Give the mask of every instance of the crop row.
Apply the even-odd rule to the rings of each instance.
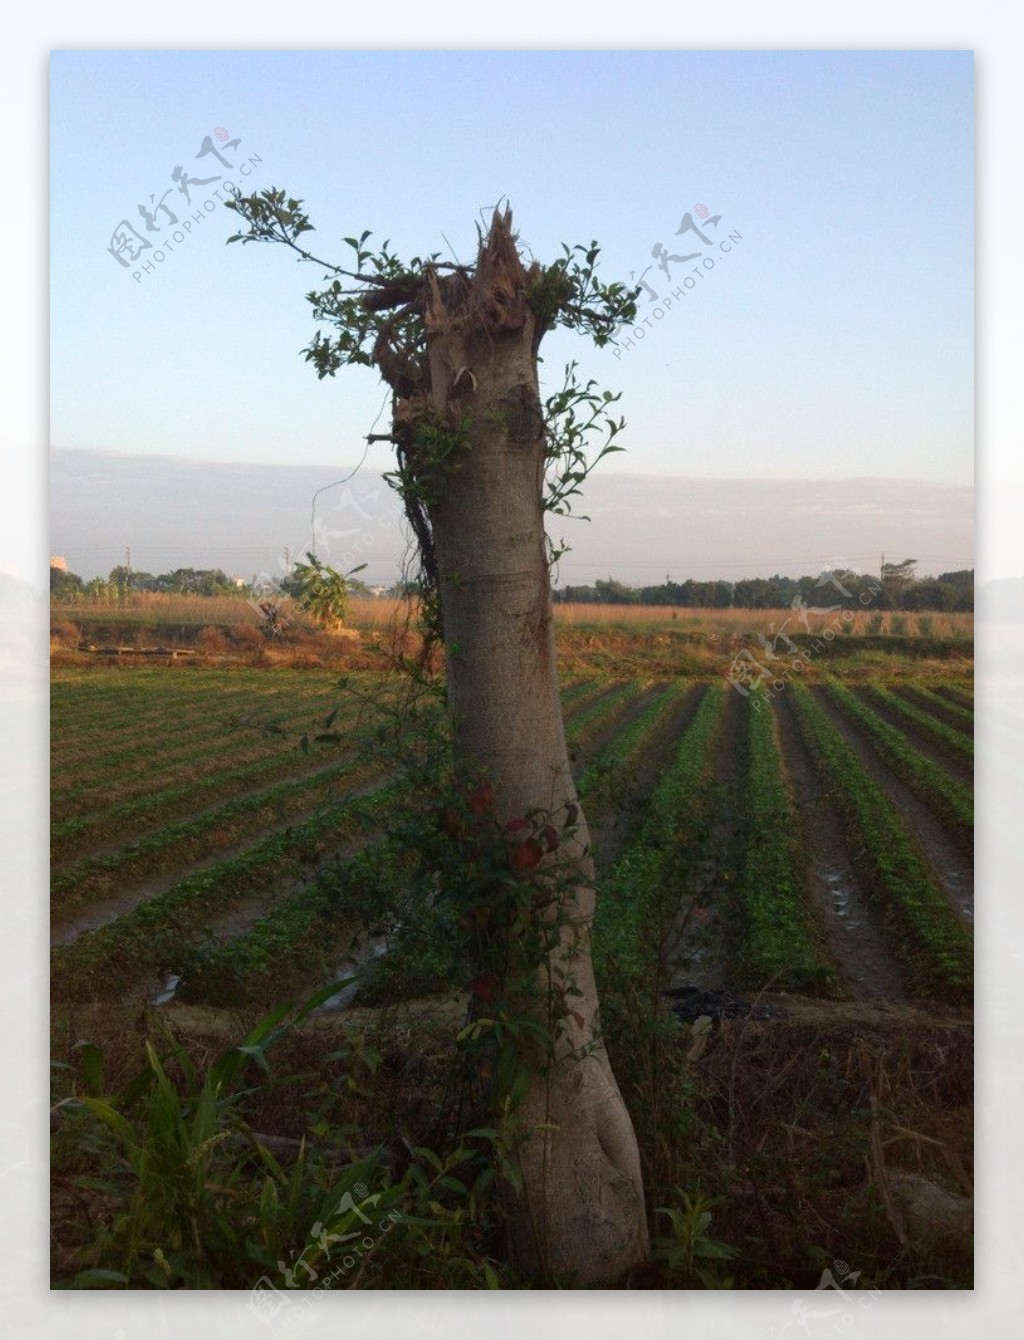
[[[178,868],[208,852],[210,843],[223,849],[277,821],[308,812],[319,796],[325,798],[342,783],[348,791],[369,780],[376,771],[373,765],[353,765],[350,759],[322,772],[250,794],[179,823],[169,824],[153,833],[126,843],[109,854],[88,858],[55,874],[51,882],[51,902],[54,912],[66,913],[74,908],[92,903],[147,877]]]
[[[937,695],[950,701],[962,707],[973,711],[974,705],[974,689],[973,682],[967,683],[948,682],[937,686],[935,691]]]
[[[219,675],[214,683],[204,676],[188,678],[189,687],[196,686],[191,693],[153,678],[153,671],[139,672],[124,671],[104,686],[102,692],[83,702],[80,683],[55,681],[52,688],[53,723],[70,758],[91,754],[106,743],[112,748],[127,740],[140,739],[153,732],[166,731],[169,722],[188,729],[200,729],[237,709],[258,709],[270,703],[285,701],[297,707],[325,696],[323,682],[296,681],[293,675],[282,681],[264,674],[262,681],[226,679]],[[136,682],[135,675],[146,676]]]
[[[858,873],[881,910],[891,930],[894,946],[905,960],[915,988],[923,995],[938,994],[964,1001],[970,994],[972,982],[972,938],[918,851],[912,835],[882,791],[851,752],[839,730],[803,685],[793,685],[787,691],[800,731],[825,786],[834,797],[843,822],[847,846]]]
[[[789,789],[773,725],[773,716],[762,700],[749,696],[744,703],[747,750],[743,795],[745,827],[736,891],[744,924],[743,975],[746,980],[787,990],[823,990],[835,985],[835,975],[823,948],[820,932],[806,899],[806,857],[800,837],[800,823]]]
[[[596,758],[587,763],[576,781],[576,789],[582,799],[594,789],[610,790],[613,779],[621,776],[632,767],[643,750],[651,734],[667,721],[684,695],[692,691],[692,686],[683,680],[661,684],[651,702],[609,742]]]
[[[974,714],[973,707],[965,706],[956,700],[946,697],[939,692],[935,692],[916,686],[906,685],[900,687],[900,696],[905,700],[925,710],[946,723],[954,724],[961,734],[969,738],[973,738],[974,724]]]
[[[200,946],[178,961],[184,998],[219,1004],[279,998],[282,989],[291,990],[295,984],[327,980],[337,972],[337,961],[360,928],[365,926],[370,905],[378,917],[386,906],[392,906],[409,872],[409,854],[378,833],[364,846],[318,872],[295,896],[277,903],[240,936]]]
[[[54,859],[63,859],[122,824],[131,824],[134,833],[147,818],[186,816],[188,801],[213,794],[228,799],[250,783],[274,775],[309,773],[315,769],[307,755],[295,749],[283,754],[281,745],[286,736],[315,732],[310,703],[287,716],[274,718],[273,727],[282,734],[239,736],[230,723],[219,722],[220,740],[214,739],[218,727],[212,728],[209,738],[190,732],[180,750],[159,750],[158,765],[139,739],[102,765],[102,759],[89,760],[89,771],[73,779],[63,775],[54,793],[51,850]],[[357,704],[344,701],[330,713],[330,734],[336,736],[348,730],[357,714]],[[569,712],[589,686],[581,682],[564,695]],[[98,773],[105,770],[117,772],[109,785],[97,785]],[[125,768],[126,760],[137,760],[137,768]],[[61,774],[65,762],[61,751]]]
[[[265,704],[249,696],[239,697],[236,704],[223,703],[199,720],[194,720],[168,706],[166,712],[146,729],[139,725],[111,740],[102,739],[76,752],[61,747],[59,755],[61,770],[71,785],[84,775],[87,783],[105,772],[141,771],[157,757],[162,770],[203,754],[204,749],[210,757],[244,738],[239,732],[247,731],[255,738],[280,738],[283,732],[302,733],[303,725],[314,721],[338,703],[323,695],[295,704],[282,694],[268,698]],[[346,713],[350,715],[354,708],[348,703]]]
[[[323,771],[314,754],[299,748],[301,736],[313,734],[314,740],[336,746],[355,739],[365,723],[356,723],[356,705],[348,701],[314,724],[307,713],[290,729],[282,722],[280,736],[232,735],[230,726],[222,726],[222,739],[212,742],[191,738],[191,743],[170,755],[161,752],[157,759],[140,757],[136,768],[120,767],[111,781],[103,785],[94,773],[91,785],[80,779],[78,787],[54,796],[52,806],[51,852],[54,859],[61,859],[96,844],[113,832],[129,830],[135,835],[155,821],[167,822],[196,813],[211,796],[225,801],[260,782]],[[316,754],[324,753],[315,742]]]
[[[52,810],[57,825],[50,836],[63,847],[97,824],[108,830],[122,818],[133,821],[160,808],[162,794],[173,807],[190,787],[203,793],[216,792],[218,775],[223,777],[229,790],[242,784],[250,767],[255,777],[278,766],[282,772],[309,770],[309,764],[280,753],[283,739],[316,731],[316,718],[330,709],[337,714],[330,728],[336,734],[349,728],[362,709],[352,699],[330,700],[320,687],[302,703],[272,717],[259,714],[260,701],[249,692],[238,698],[245,712],[233,720],[222,713],[199,729],[170,715],[171,703],[161,716],[151,746],[147,735],[138,732],[113,752],[87,754],[76,761],[68,758],[62,744],[55,770]],[[567,711],[604,691],[602,684],[578,681],[562,695]],[[266,695],[268,703],[279,704],[285,693]],[[169,743],[177,733],[181,744]],[[55,847],[54,854],[67,854]]]
[[[639,696],[643,685],[638,681],[626,681],[617,683],[606,683],[595,696],[588,699],[581,709],[564,723],[566,740],[571,752],[585,748],[589,740],[627,710],[629,703]]]
[[[222,805],[270,782],[289,781],[297,775],[306,778],[340,767],[336,751],[330,763],[313,760],[296,748],[283,757],[279,751],[236,768],[213,769],[208,776],[199,771],[187,780],[168,785],[166,777],[154,782],[154,789],[107,806],[86,815],[79,815],[54,823],[51,828],[51,860],[56,864],[75,857],[86,858],[90,850],[115,834],[130,832],[135,842],[149,829],[187,820],[213,798]]]
[[[878,685],[870,685],[865,689],[868,700],[894,715],[902,725],[937,747],[949,757],[964,765],[973,767],[974,755],[973,739],[962,732],[938,719],[932,712],[914,704]]]
[[[51,983],[58,997],[84,999],[114,995],[149,974],[179,966],[193,956],[203,926],[261,892],[272,890],[285,874],[293,874],[301,862],[311,866],[359,834],[379,828],[402,797],[402,783],[392,783],[368,796],[355,796],[325,812],[270,835],[240,855],[179,881],[170,889],[104,925],[52,951]]]
[[[204,982],[221,994],[253,972],[277,978],[312,944],[322,950],[325,936],[338,927],[338,874],[316,880],[291,899],[282,900],[243,935],[197,951],[194,928],[213,912],[223,913],[262,890],[270,889],[294,867],[297,855],[308,857],[353,836],[358,831],[379,833],[391,805],[401,802],[401,783],[396,783],[366,799],[352,799],[330,812],[266,837],[242,854],[186,879],[106,926],[86,933],[71,945],[54,950],[54,983],[59,991],[79,995],[115,992],[148,973],[170,966],[188,967],[200,990]],[[605,683],[574,685],[568,694],[570,722],[577,716],[579,731],[596,727],[637,693],[637,685],[620,685],[609,694]],[[344,865],[341,882],[351,895],[352,885],[381,877],[381,862],[386,860],[388,848],[376,840],[371,848]],[[574,715],[574,701],[583,703]]]
[[[388,901],[400,887],[408,863],[388,839],[380,838],[339,867],[329,867],[295,896],[277,904],[241,936],[203,948],[189,966],[187,994],[205,1000],[232,1001],[310,974],[311,969],[322,973],[334,966],[323,955],[360,920],[360,905],[365,907],[368,893],[376,906]],[[635,752],[683,691],[676,685],[664,685],[664,692],[610,742],[599,756],[598,764]],[[586,714],[590,726],[602,725],[606,716],[622,707],[622,695],[604,696],[601,715]],[[571,728],[574,700],[585,706],[592,696],[578,683],[575,692],[563,696]],[[589,688],[604,691],[599,683]]]
[[[175,764],[182,766],[202,757],[204,749],[212,754],[242,726],[295,733],[340,704],[338,696],[325,689],[323,682],[306,674],[297,676],[286,671],[203,675],[201,688],[194,690],[196,676],[186,676],[184,686],[168,686],[150,671],[118,672],[94,694],[85,729],[80,681],[54,682],[52,715],[54,736],[57,745],[58,780],[68,792],[79,785],[93,795],[98,772],[116,770],[120,780],[126,765],[137,763],[140,774],[152,773],[154,756],[159,758],[161,773]],[[574,700],[601,692],[602,684],[579,680],[562,695],[567,708]],[[387,687],[374,680],[374,701],[388,696]],[[342,719],[353,715],[354,704],[341,700]]]
[[[973,850],[973,799],[969,789],[949,775],[943,768],[924,757],[909,743],[903,733],[886,722],[838,682],[827,685],[828,696],[840,709],[846,717],[866,733],[874,749],[887,765],[949,828],[960,846],[967,851]]]
[[[722,685],[714,683],[705,688],[695,714],[679,742],[674,759],[661,776],[649,799],[646,816],[599,891],[594,929],[595,971],[621,989],[644,992],[647,987],[658,988],[659,982],[651,981],[650,964],[652,950],[656,957],[684,905],[693,850],[708,827],[711,796],[710,767],[725,702]]]

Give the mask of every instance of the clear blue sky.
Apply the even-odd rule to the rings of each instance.
[[[522,239],[542,261],[556,256],[561,242],[600,241],[607,278],[642,272],[663,298],[695,265],[670,262],[671,286],[650,254],[658,242],[671,254],[716,256],[716,264],[629,349],[598,351],[579,338],[559,334],[544,342],[545,375],[552,383],[569,357],[622,397],[630,450],[607,469],[691,476],[825,479],[884,476],[962,484],[972,481],[973,59],[969,51],[650,52],[57,51],[51,57],[51,441],[55,445],[224,460],[342,465],[356,461],[384,395],[372,372],[354,369],[322,384],[298,355],[314,330],[304,295],[320,277],[279,248],[224,246],[233,217],[219,207],[139,283],[107,251],[115,225],[126,218],[145,231],[137,206],[154,196],[188,218],[170,174],[180,164],[194,177],[238,176],[196,152],[217,126],[241,144],[222,151],[234,165],[258,155],[249,184],[283,186],[308,202],[318,254],[342,260],[341,236],[369,227],[405,255],[441,250],[472,259],[478,213],[504,195],[511,202]],[[743,235],[727,255],[675,230],[698,203],[722,217],[717,231]],[[154,246],[175,229],[158,213]],[[200,205],[218,184],[192,189]],[[387,466],[383,445],[371,463]],[[655,316],[645,294],[640,314]]]

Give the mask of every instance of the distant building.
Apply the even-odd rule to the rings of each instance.
[[[50,561],[50,568],[59,570],[63,572],[68,572],[68,564],[65,556],[51,556]]]

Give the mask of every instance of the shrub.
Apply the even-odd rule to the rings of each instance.
[[[196,646],[210,654],[224,653],[230,649],[230,644],[222,631],[214,626],[207,626],[202,628],[196,637]]]
[[[260,628],[247,624],[239,624],[231,627],[229,631],[229,637],[236,648],[247,651],[254,651],[262,647],[265,640]]]
[[[81,631],[75,624],[68,622],[58,622],[51,625],[50,640],[60,646],[72,649],[77,649],[81,640]]]

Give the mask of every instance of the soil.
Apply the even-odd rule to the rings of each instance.
[[[866,740],[829,700],[819,686],[813,686],[811,691],[816,701],[827,714],[857,759],[882,790],[909,827],[926,862],[933,872],[938,886],[944,890],[966,921],[973,922],[974,910],[973,864],[930,811],[880,759]]]
[[[864,691],[855,690],[856,696],[869,708],[890,725],[898,729],[921,755],[942,768],[956,780],[973,787],[973,768],[963,760],[948,753],[909,723],[901,719],[896,712],[888,708],[880,701]],[[906,701],[909,705],[930,711],[908,697]],[[954,724],[948,721],[943,724]]]
[[[51,947],[69,944],[87,932],[104,926],[165,893],[187,879],[243,854],[266,839],[295,826],[297,819],[293,816],[276,825],[262,829],[249,840],[216,850],[209,855],[189,864],[179,866],[171,873],[146,882],[115,898],[92,904],[74,916],[51,927]],[[273,887],[224,916],[222,923],[228,930],[218,938],[229,938],[229,934],[239,934],[257,921],[270,907],[298,890],[306,880],[276,882]],[[351,799],[371,794],[381,786],[380,779],[346,796]],[[319,867],[312,864],[303,867],[307,877]],[[337,856],[333,852],[318,864],[325,864]]]
[[[964,720],[962,709],[973,711],[973,705],[958,698],[950,698],[939,685],[893,685],[894,692],[910,704],[933,715],[944,723],[966,735],[970,735],[970,724]],[[932,695],[932,699],[926,702],[915,697],[912,690],[917,687],[925,689]]]
[[[658,731],[648,736],[640,754],[613,795],[606,793],[585,802],[588,826],[599,881],[615,865],[633,831],[646,800],[677,749],[679,741],[692,720],[704,691],[704,685],[694,685],[682,698]],[[644,695],[645,702],[650,700],[650,695]]]
[[[845,990],[855,1001],[903,1001],[906,995],[900,969],[869,900],[859,884],[844,841],[842,823],[837,807],[822,791],[813,764],[800,736],[785,692],[776,700],[775,715],[782,759],[794,790],[797,812],[802,822],[802,836],[807,858],[807,894],[810,905],[815,909],[830,957],[838,970]]]
[[[199,810],[190,808],[187,799],[172,804],[162,811],[144,816],[142,821],[130,820],[132,837],[136,839],[157,831],[171,823],[200,821],[219,812],[226,804],[240,802],[259,795],[283,783],[311,780],[339,769],[352,760],[335,758],[321,766],[304,771],[298,766],[293,774],[285,772],[266,781],[260,786],[236,790],[226,787],[218,793],[216,803]],[[83,862],[102,858],[122,850],[125,844],[123,831],[121,836],[110,841],[66,854],[51,864],[52,873],[60,873]]]

